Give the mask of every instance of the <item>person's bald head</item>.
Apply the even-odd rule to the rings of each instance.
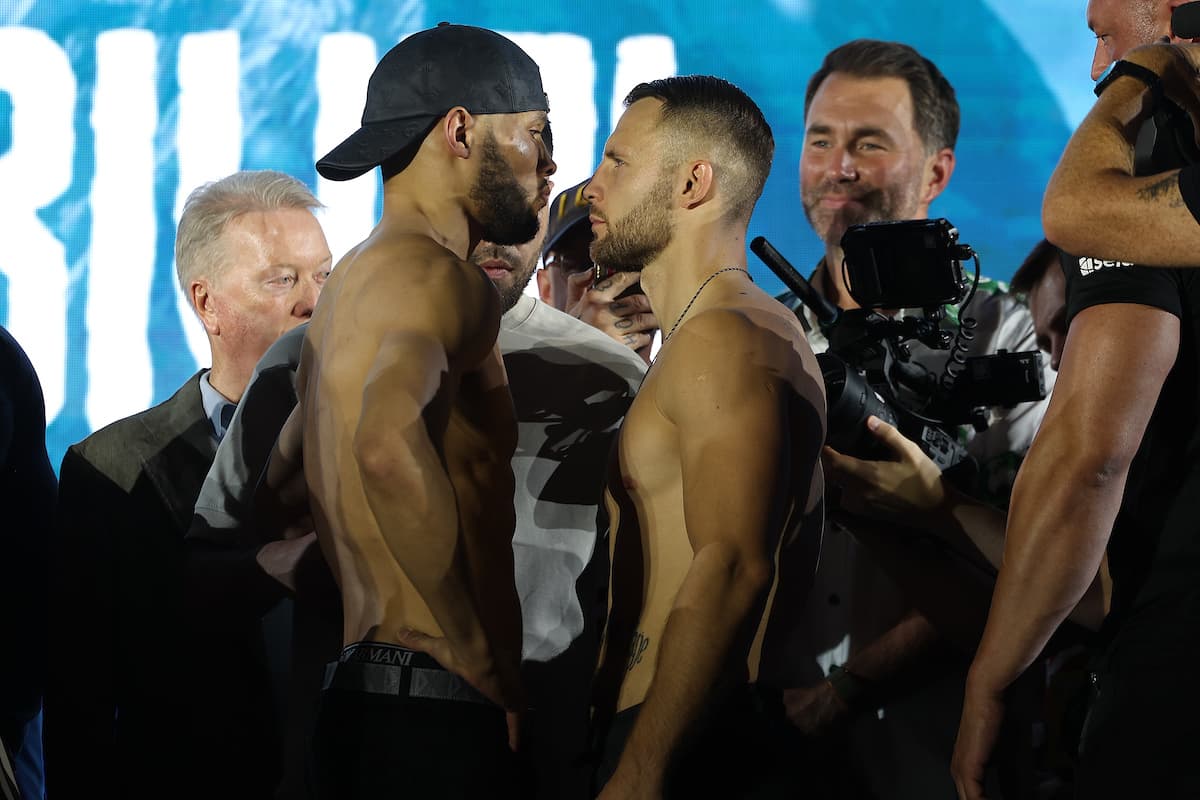
[[[1096,37],[1096,46],[1091,71],[1092,80],[1098,80],[1111,63],[1124,57],[1129,51],[1141,46],[1169,39],[1171,35],[1171,16],[1174,8],[1184,4],[1189,0],[1089,0],[1087,7],[1087,24]]]

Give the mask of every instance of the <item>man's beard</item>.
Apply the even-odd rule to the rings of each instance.
[[[594,263],[620,271],[639,272],[662,253],[672,240],[674,229],[668,210],[671,191],[671,180],[665,169],[656,182],[637,206],[618,220],[605,219],[608,234],[602,239],[597,238],[591,243],[589,251]]]
[[[530,241],[538,233],[539,223],[537,213],[526,198],[526,194],[516,179],[513,169],[502,157],[494,134],[488,132],[482,140],[481,149],[482,158],[476,181],[469,194],[476,208],[477,220],[481,227],[483,240],[503,245],[514,245]]]
[[[540,256],[539,252],[535,250],[526,264],[519,263],[519,254],[517,248],[510,245],[504,246],[488,242],[476,248],[471,257],[472,262],[480,266],[487,261],[495,259],[507,263],[512,269],[509,274],[513,281],[508,286],[493,282],[502,300],[502,312],[508,312],[519,301],[530,281],[536,268]]]
[[[888,187],[856,187],[846,183],[844,193],[833,192],[834,185],[824,182],[816,189],[803,193],[802,204],[807,220],[826,245],[840,247],[842,237],[848,228],[854,225],[872,222],[897,220],[911,218],[915,212],[908,210],[915,207],[914,196],[907,186],[899,185]],[[829,194],[837,195],[844,194],[854,200],[856,204],[834,209],[821,207],[820,201]]]

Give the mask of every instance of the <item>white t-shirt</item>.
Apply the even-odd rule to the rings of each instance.
[[[499,338],[519,423],[518,447],[512,462],[516,481],[515,503],[517,523],[513,544],[517,587],[521,602],[524,630],[523,659],[543,662],[561,653],[584,630],[584,613],[579,593],[593,602],[596,592],[576,584],[596,551],[597,510],[602,496],[606,466],[613,439],[647,368],[635,353],[590,326],[526,295],[502,319]]]
[[[508,372],[519,424],[518,447],[513,459],[517,524],[513,545],[524,626],[523,659],[545,661],[562,652],[585,627],[575,584],[595,552],[597,516],[609,446],[647,368],[637,355],[590,326],[531,297],[525,296],[502,318],[499,340]],[[280,384],[293,381],[306,326],[301,326],[282,337],[260,360],[199,496],[195,512],[206,522],[205,537],[232,542],[245,533],[254,488],[279,428],[295,401],[282,390],[264,391],[263,377],[283,369]],[[245,416],[257,402],[272,422],[247,426]]]

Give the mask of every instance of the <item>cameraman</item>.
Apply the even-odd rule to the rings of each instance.
[[[872,417],[866,422],[870,431],[891,454],[888,460],[863,460],[826,448],[823,458],[827,481],[842,488],[841,507],[845,513],[887,521],[900,516],[919,523],[919,530],[934,534],[959,555],[993,571],[999,569],[1003,551],[1006,516],[1003,511],[955,488],[943,476],[939,468],[918,446],[889,424]],[[1048,356],[1051,370],[1057,371],[1067,333],[1065,285],[1058,250],[1044,238],[1035,245],[1012,277],[1011,291],[1027,297],[1038,348]],[[979,628],[972,633],[971,650],[977,645]]]
[[[1077,789],[1080,797],[1194,797],[1200,774],[1194,755],[1200,743],[1195,714],[1200,705],[1194,665],[1200,657],[1200,539],[1197,529],[1200,478],[1198,404],[1200,397],[1200,272],[1189,269],[1150,269],[1117,259],[1148,258],[1162,264],[1194,262],[1198,237],[1187,204],[1193,167],[1136,179],[1129,145],[1154,99],[1142,82],[1147,73],[1118,67],[1084,126],[1070,144],[1046,198],[1045,217],[1051,239],[1089,255],[1064,258],[1069,324],[1057,391],[1014,489],[1004,555],[984,636],[970,671],[954,762],[954,778],[962,798],[981,798],[983,773],[1005,713],[1004,691],[1035,657],[1088,584],[1106,548],[1112,573],[1112,600],[1093,665],[1093,695],[1080,752]],[[1186,103],[1182,88],[1194,79],[1193,46],[1163,46],[1133,51],[1125,59],[1159,76],[1163,94]],[[1128,22],[1133,4],[1109,7],[1092,0],[1089,24],[1098,4],[1114,20]],[[1064,207],[1081,201],[1077,187],[1086,186],[1086,229],[1070,223],[1080,211]]]
[[[784,694],[790,718],[803,732],[825,734],[845,722],[846,743],[832,748],[837,758],[828,762],[838,782],[861,780],[873,795],[893,797],[953,797],[953,788],[947,774],[965,663],[957,669],[944,658],[932,623],[911,609],[868,552],[864,553],[847,533],[829,525],[814,588],[799,623],[792,655],[803,660],[789,676],[803,685]],[[959,110],[953,89],[937,68],[908,45],[860,39],[833,50],[810,81],[806,98],[806,138],[800,165],[801,197],[807,218],[826,245],[826,254],[810,279],[816,289],[842,308],[857,307],[840,277],[842,235],[850,225],[872,221],[926,218],[930,204],[945,188],[955,167],[954,147],[959,125]],[[1003,506],[1020,461],[1040,420],[1044,403],[991,413],[988,430],[969,441],[968,449],[980,464],[977,494]],[[967,313],[979,321],[969,355],[1034,349],[1033,327],[1028,311],[993,281],[983,280]],[[915,359],[933,373],[940,374],[948,354],[912,344]],[[805,313],[814,350],[825,351],[829,345],[810,314]]]
[[[826,448],[823,459],[827,481],[842,490],[840,505],[859,539],[867,539],[874,555],[888,554],[893,577],[901,573],[906,594],[937,622],[940,634],[950,637],[968,653],[976,650],[985,620],[994,577],[1002,562],[1006,513],[955,488],[919,446],[890,425],[871,416],[866,425],[891,456],[884,460],[862,460]],[[1010,281],[1013,291],[1027,296],[1039,348],[1049,356],[1051,368],[1057,370],[1067,332],[1065,284],[1057,250],[1045,238],[1037,243]],[[1077,624],[1097,631],[1104,615],[1104,599],[1101,581],[1107,582],[1107,572],[1101,577],[1069,617]],[[913,550],[911,537],[898,537],[894,525],[866,525],[866,518],[886,523],[900,517],[916,525],[919,533],[930,534],[956,557],[941,558],[945,551]],[[965,593],[954,593],[964,583],[956,572],[979,578]],[[965,563],[977,569],[963,569]],[[938,578],[929,582],[931,572]],[[982,595],[975,588],[985,588]]]

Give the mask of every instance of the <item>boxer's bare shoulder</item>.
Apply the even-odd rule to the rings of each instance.
[[[425,236],[378,231],[342,259],[330,280],[328,300],[316,309],[310,331],[311,344],[321,345],[327,330],[335,335],[330,345],[340,350],[347,345],[370,349],[372,338],[391,333],[408,331],[424,333],[439,340],[449,356],[466,369],[480,362],[491,348],[501,309],[494,287],[481,270]]]

